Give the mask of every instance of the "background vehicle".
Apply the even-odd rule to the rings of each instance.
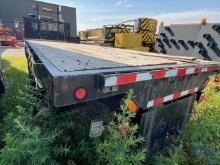
[[[1,28],[0,26],[0,46],[16,46],[18,43],[17,39],[15,39],[17,38],[13,36],[12,31],[10,28]]]

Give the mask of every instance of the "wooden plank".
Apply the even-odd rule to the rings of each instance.
[[[55,66],[56,66],[59,71],[71,71],[69,72],[76,71],[86,70],[103,69],[113,68],[136,67],[144,66],[165,65],[170,65],[183,64],[186,62],[191,62],[196,60],[196,58],[184,57],[176,57],[152,53],[129,50],[119,49],[106,47],[76,44],[60,42],[41,41],[31,40],[32,45],[42,54]]]

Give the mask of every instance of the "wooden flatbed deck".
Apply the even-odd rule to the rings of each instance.
[[[156,66],[159,65],[180,65],[199,62],[201,65],[201,61],[195,58],[187,57],[182,57],[170,56],[152,53],[143,52],[113,48],[106,47],[85,45],[60,42],[47,41],[29,40],[29,43],[31,43],[33,48],[42,55],[61,72],[69,72],[90,70],[103,69],[123,68],[128,67]],[[203,61],[204,64],[209,62]]]

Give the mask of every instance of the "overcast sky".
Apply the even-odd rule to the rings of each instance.
[[[175,23],[183,23],[198,22],[204,17],[208,18],[208,22],[220,22],[220,0],[40,0],[42,1],[64,5],[74,7],[77,9],[77,22],[78,30],[82,30],[86,29],[91,28],[101,27],[106,24],[111,24],[120,22],[124,20],[128,20],[140,17],[146,17],[155,18],[162,21],[166,24]]]

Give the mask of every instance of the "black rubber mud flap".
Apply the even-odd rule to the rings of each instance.
[[[172,142],[175,141],[174,137],[176,138],[178,134],[182,131],[188,120],[192,112],[193,103],[194,103],[196,99],[196,95],[193,95],[164,105],[154,107],[154,108],[150,109],[141,115],[140,132],[141,135],[145,137],[146,142],[145,147],[146,145],[149,149],[151,153],[156,153],[161,151],[167,146],[168,142]]]

